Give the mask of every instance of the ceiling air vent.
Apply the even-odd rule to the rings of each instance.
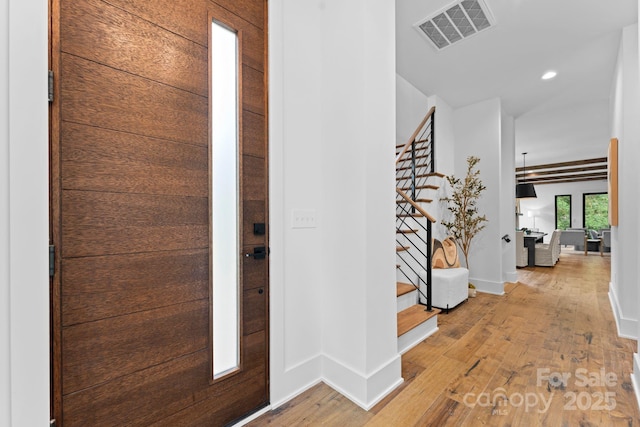
[[[496,24],[491,13],[485,3],[481,0],[462,0],[449,5],[439,11],[435,14],[419,22],[415,25],[416,29],[428,38],[439,51],[459,41],[474,35]]]

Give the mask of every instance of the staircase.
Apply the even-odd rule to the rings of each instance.
[[[398,351],[402,354],[432,334],[437,330],[437,315],[440,311],[431,307],[431,256],[432,224],[436,221],[424,207],[433,201],[433,197],[428,197],[434,190],[438,190],[439,186],[433,183],[434,179],[445,177],[435,171],[434,157],[435,153],[435,106],[429,111],[407,143],[396,146],[396,226],[397,280],[397,303]]]

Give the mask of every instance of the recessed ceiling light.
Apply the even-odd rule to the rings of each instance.
[[[556,77],[557,73],[554,71],[547,71],[542,77],[543,80],[547,80],[552,79],[555,77]]]

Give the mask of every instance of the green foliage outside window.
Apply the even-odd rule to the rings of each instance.
[[[589,229],[597,230],[610,227],[608,219],[608,193],[599,193],[597,194],[583,194],[584,208],[584,226]]]
[[[556,205],[556,229],[565,230],[571,227],[571,195],[559,195],[555,197]]]

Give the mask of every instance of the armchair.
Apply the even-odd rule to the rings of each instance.
[[[610,248],[611,246],[611,231],[609,230],[603,230],[601,234],[600,252],[602,257],[605,248]]]
[[[528,256],[529,250],[524,244],[524,231],[516,231],[515,245],[516,257],[516,267],[526,267],[528,264]]]
[[[554,266],[557,262],[559,260],[560,248],[559,242],[561,233],[563,233],[559,230],[554,230],[549,243],[547,244],[536,244],[535,249],[535,256],[536,266]]]

